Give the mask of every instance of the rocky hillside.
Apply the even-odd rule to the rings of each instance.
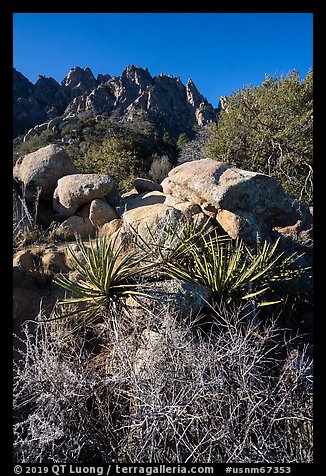
[[[13,269],[13,324],[15,335],[14,392],[14,460],[20,463],[39,461],[104,462],[178,463],[191,460],[196,463],[251,462],[312,462],[312,392],[313,388],[312,329],[313,318],[312,275],[313,209],[288,197],[278,180],[271,176],[234,167],[227,163],[206,158],[184,162],[168,171],[160,183],[139,176],[134,178],[131,189],[121,195],[111,173],[83,173],[76,167],[63,144],[53,143],[18,158],[14,166],[13,212],[14,238]]]
[[[34,204],[39,189],[38,222],[33,224],[34,232],[38,225],[54,226],[52,236],[53,240],[74,240],[77,232],[84,240],[102,233],[111,239],[114,233],[131,242],[131,231],[136,229],[144,242],[148,240],[148,226],[153,234],[158,222],[162,224],[166,220],[181,224],[188,219],[201,229],[209,224],[233,240],[240,239],[253,246],[259,241],[281,239],[281,244],[291,255],[293,251],[305,252],[300,265],[311,267],[312,235],[312,209],[291,199],[285,193],[280,183],[273,177],[236,168],[224,163],[209,159],[187,162],[172,169],[161,184],[139,177],[134,180],[134,189],[120,196],[113,176],[96,174],[83,174],[77,170],[63,146],[51,144],[17,160],[13,172],[15,185],[14,196],[17,246],[20,236],[26,235],[26,230],[30,224],[19,199],[24,195],[28,207]],[[17,281],[21,284],[20,273]]]
[[[108,74],[100,74],[95,78],[90,68],[74,67],[63,80],[60,85],[54,78],[41,76],[34,85],[17,70],[13,70],[13,113],[14,125],[13,129],[14,137],[29,132],[28,138],[47,128],[52,129],[56,127],[61,128],[77,120],[81,117],[114,118],[119,122],[143,120],[149,121],[160,131],[167,131],[174,134],[189,130],[195,125],[203,125],[216,120],[218,110],[213,108],[198,90],[190,78],[185,86],[180,78],[162,74],[152,77],[147,69],[131,65],[122,72],[121,76],[112,76]]]
[[[152,78],[147,70],[130,66],[118,77],[99,75],[96,79],[89,68],[74,68],[59,85],[53,78],[40,77],[34,86],[20,73],[14,70],[14,121],[15,133],[13,163],[13,324],[14,334],[13,437],[14,463],[57,461],[82,464],[87,462],[202,463],[313,462],[313,207],[301,200],[312,172],[303,177],[296,196],[286,190],[285,183],[293,181],[305,160],[310,168],[309,147],[312,129],[310,96],[292,79],[285,92],[294,108],[290,115],[284,115],[283,101],[275,101],[275,91],[263,100],[255,118],[243,113],[251,93],[232,104],[222,96],[218,109],[214,111],[189,79],[185,87],[179,78],[161,75]],[[266,137],[280,145],[280,161],[267,146],[244,161],[247,145],[263,143]],[[265,125],[273,117],[272,127],[258,129],[258,137],[249,134],[256,124]],[[210,139],[218,113],[218,128],[225,132]],[[298,98],[307,97],[304,107],[290,95],[295,89]],[[234,155],[219,154],[227,145]],[[305,134],[295,136],[303,124]],[[253,99],[261,99],[260,88]],[[240,143],[245,149],[231,149]]]

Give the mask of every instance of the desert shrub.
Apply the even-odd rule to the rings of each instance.
[[[221,235],[219,230],[209,225],[198,229],[193,221],[189,219],[180,220],[176,223],[163,219],[158,227],[153,231],[148,229],[148,240],[142,238],[133,230],[137,238],[136,243],[139,248],[143,261],[153,264],[157,272],[175,279],[182,279],[205,285],[211,289],[215,298],[222,298],[227,302],[237,301],[247,299],[254,301],[257,306],[269,305],[281,302],[286,298],[286,282],[296,279],[306,271],[300,266],[296,266],[296,262],[301,256],[297,251],[288,255],[278,251],[279,239],[273,244],[266,242],[257,244],[256,248],[247,246],[242,240],[233,240],[226,235]]]
[[[133,188],[134,177],[146,174],[141,157],[141,149],[138,143],[131,138],[114,137],[107,137],[101,142],[91,144],[85,155],[78,157],[74,160],[76,166],[80,173],[91,173],[106,174],[112,176],[115,180],[121,193],[126,192]]]
[[[55,221],[45,223],[41,223],[39,218],[40,212],[40,189],[37,190],[32,203],[26,200],[25,191],[24,186],[19,194],[14,184],[13,191],[13,212],[12,216],[13,222],[13,250],[14,252],[31,244],[52,242],[56,240],[55,230],[59,225],[59,223]]]
[[[193,258],[193,267],[196,281],[211,288],[214,297],[219,299],[223,297],[227,303],[234,301],[250,299],[257,306],[263,306],[280,303],[286,295],[284,291],[286,282],[295,279],[305,271],[298,267],[293,267],[300,256],[296,251],[288,256],[284,256],[284,252],[278,252],[279,239],[273,244],[266,242],[258,244],[256,249],[251,249],[241,240],[234,241],[228,237],[220,238],[214,229],[213,239],[203,237],[203,245],[193,247],[191,251]]]
[[[33,210],[31,210],[31,206],[27,203],[24,190],[21,197],[17,192],[15,188],[13,188],[13,216],[12,214],[13,222],[13,249],[16,250],[22,246],[32,241],[34,241],[38,238],[40,233],[38,224],[37,223],[37,219],[40,190],[35,199]]]
[[[15,461],[22,463],[79,463],[83,462],[192,463],[312,463],[312,362],[305,349],[296,347],[295,341],[272,322],[263,325],[255,323],[248,308],[227,308],[221,304],[213,309],[214,318],[211,328],[203,333],[195,319],[180,320],[167,309],[153,315],[144,310],[142,323],[133,319],[128,330],[122,327],[119,313],[99,324],[84,327],[72,336],[67,323],[37,323],[34,331],[25,324],[22,350],[14,369],[14,441]]]
[[[167,132],[167,131],[163,133],[162,139],[163,143],[170,145],[174,144],[174,141],[169,132]]]
[[[114,384],[97,372],[90,373],[86,366],[92,356],[91,341],[88,328],[83,328],[79,336],[74,335],[73,342],[69,337],[69,331],[62,326],[56,327],[55,323],[37,326],[36,332],[30,332],[25,327],[24,350],[22,362],[16,366],[15,409],[16,422],[14,426],[16,459],[21,462],[51,462],[98,461],[108,461],[114,452],[116,443],[112,431],[111,415],[108,409],[111,396],[115,394],[115,404],[120,400]],[[33,362],[34,369],[29,365]]]
[[[311,204],[313,199],[313,166],[312,162],[313,150],[313,74],[311,70],[304,79],[300,80],[298,71],[291,71],[287,75],[278,77],[267,76],[264,82],[258,86],[249,85],[233,93],[227,99],[227,109],[221,112],[217,125],[211,126],[211,136],[205,148],[207,156],[229,163],[244,169],[265,173],[274,176],[280,180],[288,194],[299,200],[305,201]]]
[[[201,127],[195,131],[195,137],[183,144],[179,151],[178,157],[177,159],[179,165],[185,162],[196,160],[200,160],[206,158],[204,148],[209,138],[210,134],[208,125]]]
[[[152,159],[152,163],[149,170],[148,175],[149,178],[154,181],[159,183],[165,178],[166,178],[172,167],[172,165],[168,156],[166,155],[159,156],[158,154],[153,154]]]
[[[46,130],[24,142],[13,148],[15,149],[13,151],[14,163],[18,157],[35,151],[50,144],[60,136],[56,133],[55,133],[50,130]]]
[[[176,144],[176,145],[178,149],[182,149],[185,145],[185,144],[189,142],[189,138],[187,134],[185,133],[181,133],[178,138]]]
[[[69,317],[76,315],[85,323],[97,318],[105,310],[109,316],[113,311],[124,306],[124,298],[131,296],[147,296],[142,291],[139,284],[135,281],[135,276],[145,272],[145,267],[140,265],[140,258],[129,252],[122,255],[123,244],[117,244],[118,236],[112,241],[105,236],[96,239],[94,244],[91,239],[86,247],[80,236],[76,235],[77,253],[68,246],[68,250],[72,258],[74,269],[78,272],[80,277],[76,280],[62,274],[54,277],[54,282],[76,296],[59,301],[59,305],[81,304],[85,305],[82,309],[78,308],[72,311],[64,311],[60,317]]]

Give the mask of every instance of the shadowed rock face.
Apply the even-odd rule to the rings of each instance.
[[[18,71],[15,69],[13,69],[13,97],[14,103],[18,98],[27,99],[33,94],[34,90],[34,85],[23,75]]]
[[[152,77],[146,68],[130,65],[122,72],[121,76],[99,75],[97,80],[89,68],[73,67],[60,84],[52,78],[40,77],[35,86],[18,71],[14,70],[14,136],[18,135],[37,125],[58,116],[71,114],[84,115],[104,115],[109,116],[115,112],[119,113],[120,120],[132,121],[141,115],[151,122],[172,130],[176,127],[180,129],[189,129],[196,124],[204,125],[217,119],[217,112],[200,93],[191,79],[184,85],[180,78],[162,74]]]

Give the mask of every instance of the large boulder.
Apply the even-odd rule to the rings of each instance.
[[[90,174],[74,174],[62,178],[58,180],[57,187],[54,192],[53,199],[53,207],[56,212],[64,217],[68,217],[75,214],[76,211],[83,205],[90,202],[95,199],[101,198],[109,194],[115,186],[115,183],[112,177],[106,175]]]
[[[144,288],[144,292],[151,297],[143,297],[136,300],[132,297],[127,298],[126,304],[136,312],[139,310],[143,313],[143,304],[159,312],[164,308],[168,308],[170,312],[184,318],[197,314],[210,300],[212,296],[212,292],[210,288],[196,283],[179,280],[164,280],[152,284]]]
[[[140,206],[127,211],[123,214],[123,218],[126,228],[131,227],[136,230],[144,239],[148,238],[148,229],[153,233],[155,229],[166,221],[174,223],[178,222],[182,216],[182,212],[164,204],[159,203],[145,206]]]
[[[51,201],[58,179],[76,173],[76,169],[63,147],[56,144],[51,144],[36,151],[19,158],[16,162],[13,172],[14,179],[25,189],[25,196],[27,200],[34,201],[37,193],[37,189],[40,189],[40,199]]]
[[[256,242],[258,228],[270,227],[277,217],[283,216],[291,211],[292,201],[286,194],[279,181],[272,177],[264,174],[242,170],[225,163],[210,159],[203,159],[197,161],[187,162],[171,170],[168,176],[169,180],[168,184],[172,195],[199,204],[204,212],[212,218],[216,218],[223,225],[227,216],[222,216],[221,210],[226,210],[233,213],[233,217],[228,214],[227,227],[240,232],[239,236],[249,241]],[[240,236],[242,230],[246,230],[244,236]],[[232,227],[229,219],[233,220]]]
[[[153,205],[165,203],[166,195],[161,192],[157,191],[153,191],[151,192],[146,192],[139,194],[140,193],[125,194],[121,200],[120,207],[119,205],[118,209],[122,213],[136,208]]]

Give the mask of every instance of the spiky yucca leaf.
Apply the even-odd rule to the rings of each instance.
[[[142,258],[145,262],[154,265],[159,273],[168,276],[173,279],[180,279],[192,282],[193,278],[191,259],[191,250],[193,246],[198,245],[203,242],[203,238],[209,234],[214,228],[206,223],[200,230],[191,218],[185,217],[177,222],[163,219],[158,224],[153,230],[146,226],[147,235],[146,239],[134,228],[130,225],[135,237],[135,242],[140,250]]]
[[[87,320],[92,318],[99,312],[112,306],[123,305],[125,297],[132,296],[144,296],[149,297],[149,295],[141,291],[139,286],[134,280],[135,276],[146,269],[140,267],[140,259],[129,253],[123,254],[121,245],[117,245],[118,236],[113,240],[109,240],[106,236],[96,238],[94,243],[90,240],[87,248],[80,236],[76,235],[76,241],[81,257],[68,245],[68,249],[76,270],[81,277],[76,281],[62,274],[54,278],[54,282],[69,292],[78,296],[74,298],[72,297],[61,300],[58,304],[62,306],[69,304],[86,304],[84,308],[66,312],[62,317],[66,317],[78,314],[83,315]]]
[[[294,278],[302,270],[290,268],[301,255],[294,253],[285,259],[282,252],[277,253],[279,239],[273,245],[265,241],[254,254],[240,239],[233,242],[231,238],[220,237],[215,233],[214,239],[203,237],[204,247],[194,246],[191,251],[193,257],[195,280],[211,288],[215,296],[225,298],[229,303],[234,299],[256,299],[258,306],[264,306],[281,302],[281,297],[267,301],[261,300],[268,291],[272,295],[276,295],[273,283],[280,282]]]

